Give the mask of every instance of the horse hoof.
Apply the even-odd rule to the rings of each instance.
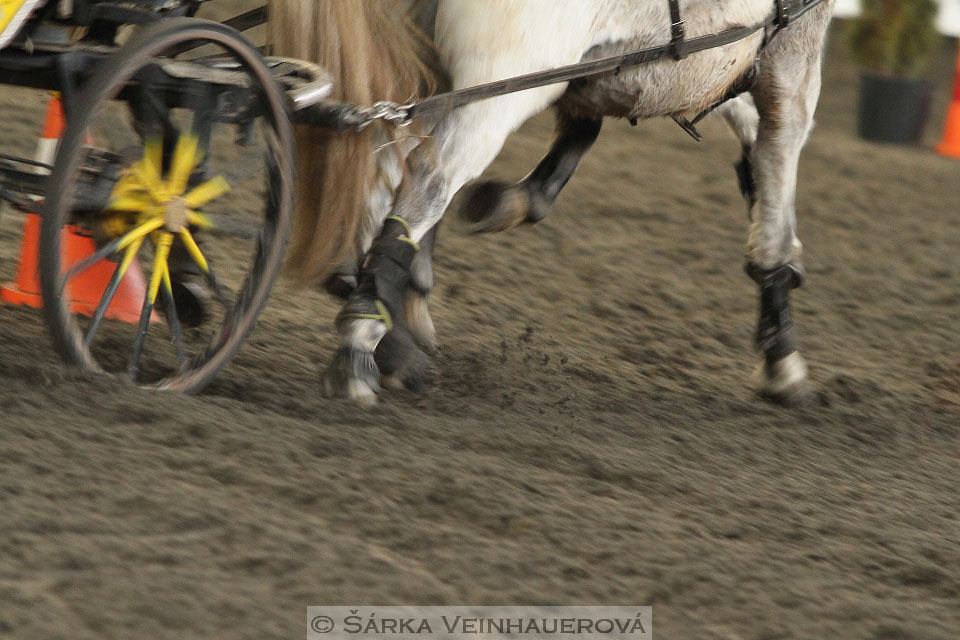
[[[347,398],[363,407],[374,407],[377,403],[377,395],[371,386],[364,382],[359,380],[352,380],[347,383]]]
[[[463,204],[457,215],[468,233],[490,233],[504,231],[519,225],[526,221],[531,205],[529,196],[525,189],[495,181],[484,181],[472,185],[466,188],[463,198]]]
[[[323,377],[322,382],[324,394],[330,398],[347,398],[356,402],[362,406],[371,406],[376,404],[376,394],[379,389],[379,373],[372,353],[354,348],[342,347],[337,353],[334,360]]]
[[[406,390],[419,393],[425,390],[427,385],[427,374],[426,367],[428,362],[424,356],[422,363],[416,364],[399,371],[394,371],[388,374],[384,373],[381,378],[381,383],[383,387],[398,391]]]
[[[794,352],[769,366],[765,361],[759,365],[755,374],[758,381],[759,394],[764,398],[783,406],[792,407],[801,406],[809,402],[812,397],[812,389],[807,378],[807,366],[798,352]]]
[[[405,389],[417,392],[422,391],[425,387],[426,373],[430,363],[429,358],[416,346],[410,333],[400,327],[396,327],[380,341],[374,356],[375,362],[379,369],[384,385],[396,389]]]
[[[328,374],[323,377],[322,383],[325,397],[333,399],[348,399],[363,407],[371,407],[377,405],[377,395],[373,388],[365,382],[359,380],[337,381],[332,375]]]
[[[381,381],[383,387],[391,390],[398,391],[403,390],[405,387],[402,377],[394,373],[395,374],[383,375]]]
[[[407,372],[403,375],[393,374],[382,377],[382,383],[384,387],[397,391],[410,391],[416,393],[422,393],[426,388],[426,376],[424,372],[420,371],[416,372]]]

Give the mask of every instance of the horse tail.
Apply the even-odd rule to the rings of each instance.
[[[272,54],[313,61],[334,75],[333,99],[366,107],[381,99],[402,104],[434,93],[446,80],[431,39],[409,17],[424,4],[435,7],[436,2],[384,0],[270,0],[269,6],[268,37]],[[400,148],[410,145],[390,145],[391,152],[374,154],[374,142],[393,139],[392,127],[378,123],[360,132],[332,132],[306,126],[297,126],[297,207],[288,262],[289,274],[302,283],[324,281],[337,270],[346,267],[351,273],[370,240],[375,217],[381,222],[387,211],[371,212],[371,208],[387,209],[401,174]]]

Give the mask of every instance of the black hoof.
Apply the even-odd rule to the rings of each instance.
[[[507,230],[523,223],[527,220],[530,209],[530,197],[525,189],[495,181],[485,181],[467,187],[465,193],[462,207],[458,213],[460,221],[465,224],[469,233],[489,233]]]
[[[426,387],[427,370],[430,360],[415,344],[410,333],[401,327],[395,327],[380,341],[374,355],[375,362],[386,383],[395,388],[402,387],[412,391],[421,391]]]

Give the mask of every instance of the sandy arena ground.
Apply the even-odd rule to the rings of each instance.
[[[483,603],[653,604],[657,639],[743,640],[814,639],[947,640],[960,629],[960,333],[960,164],[921,148],[880,146],[853,135],[857,74],[834,36],[829,52],[819,118],[801,165],[798,210],[809,280],[795,298],[796,321],[816,392],[812,406],[787,411],[755,399],[747,384],[754,356],[755,287],[741,271],[746,218],[732,169],[738,145],[719,122],[704,124],[705,142],[697,144],[670,122],[610,123],[546,221],[533,228],[477,239],[442,229],[432,307],[442,343],[426,393],[387,392],[373,411],[320,397],[318,376],[334,350],[334,300],[281,284],[238,358],[198,397],[147,392],[117,379],[72,372],[56,361],[37,311],[3,305],[0,316],[0,636],[26,640],[133,638],[302,638],[307,604]],[[42,117],[43,94],[0,88],[0,150],[30,155]],[[518,178],[532,167],[549,142],[551,118],[536,118],[511,141],[490,173]],[[0,275],[7,280],[15,269],[21,217],[7,207],[0,218]],[[937,140],[949,94],[954,50],[945,46],[935,71],[940,79],[927,143]]]

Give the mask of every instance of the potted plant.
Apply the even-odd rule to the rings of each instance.
[[[862,69],[859,114],[859,132],[862,137],[873,140],[902,143],[914,143],[919,141],[928,115],[932,88],[930,83],[922,77],[941,39],[934,25],[938,7],[934,0],[861,0],[861,15],[847,26],[852,55]]]

